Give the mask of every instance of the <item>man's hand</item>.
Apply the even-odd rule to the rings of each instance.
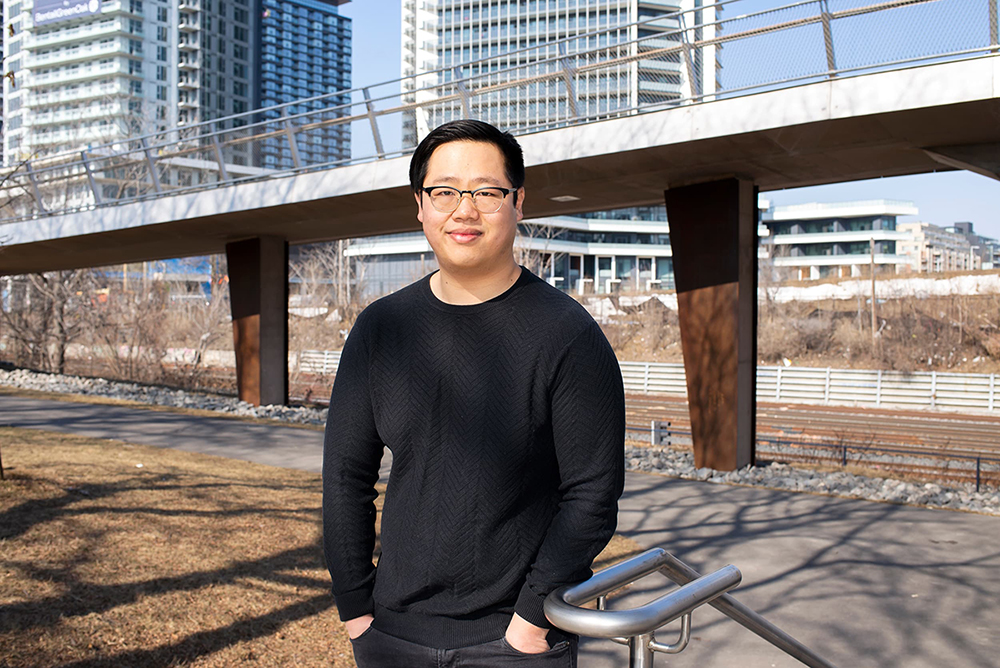
[[[507,642],[515,649],[523,653],[530,654],[542,653],[548,650],[549,646],[546,637],[549,630],[534,625],[526,621],[515,613],[505,634]]]
[[[367,630],[374,620],[372,614],[368,614],[345,621],[344,623],[351,640],[355,639]]]

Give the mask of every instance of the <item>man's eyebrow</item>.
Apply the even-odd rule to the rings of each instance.
[[[503,180],[490,176],[481,176],[475,178],[469,179],[469,183],[476,185],[484,185],[503,187],[502,185]],[[434,180],[434,184],[446,184],[450,185],[463,180],[465,180],[459,177],[446,175],[437,177]]]

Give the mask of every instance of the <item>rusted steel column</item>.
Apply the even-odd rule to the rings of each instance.
[[[226,244],[238,390],[239,398],[255,405],[288,404],[288,243],[282,238],[266,236]]]
[[[755,462],[755,412],[757,301],[757,191],[752,182],[740,179],[728,179],[665,190],[677,294],[682,347],[686,374],[695,466],[730,471]]]

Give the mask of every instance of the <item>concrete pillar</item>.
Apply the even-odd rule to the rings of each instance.
[[[239,399],[257,405],[288,404],[288,244],[283,238],[266,236],[226,244]]]
[[[731,471],[755,462],[755,417],[757,298],[757,191],[752,182],[740,178],[717,181],[665,190],[677,292],[681,336],[687,383],[695,466]]]

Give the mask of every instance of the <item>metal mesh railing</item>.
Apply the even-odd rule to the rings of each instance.
[[[422,135],[440,123],[460,117],[477,117],[519,134],[524,134],[876,71],[998,53],[997,0],[811,0],[743,15],[722,16],[739,10],[740,0],[726,0],[695,9],[668,11],[632,23],[590,30],[579,25],[560,39],[376,85],[349,90],[89,148],[28,159],[0,171],[0,222],[16,221],[387,158],[408,154]],[[357,144],[372,148],[350,151],[352,124]],[[403,132],[385,132],[394,125]]]

